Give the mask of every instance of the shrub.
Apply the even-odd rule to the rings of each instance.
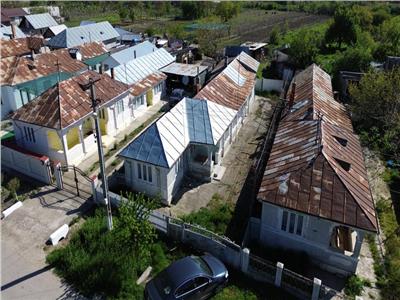
[[[371,286],[371,284],[368,280],[361,278],[356,275],[355,275],[348,277],[345,287],[345,292],[347,296],[353,297],[361,295],[362,292],[364,288],[364,286]]]
[[[15,200],[16,198],[17,200],[17,192],[20,187],[20,180],[18,178],[14,177],[7,183],[7,188],[13,196]]]

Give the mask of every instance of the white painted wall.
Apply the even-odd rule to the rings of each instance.
[[[257,79],[256,83],[256,87],[257,91],[272,91],[281,92],[283,85],[283,80],[260,78],[262,79]]]
[[[1,119],[3,120],[7,114],[11,112],[16,110],[16,107],[14,99],[14,91],[12,87],[10,86],[1,86]]]

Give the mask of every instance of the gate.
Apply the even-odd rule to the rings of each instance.
[[[75,194],[79,197],[84,198],[88,198],[92,197],[92,188],[93,180],[85,174],[82,170],[75,166],[66,165],[61,167],[63,173],[62,180],[63,189]]]

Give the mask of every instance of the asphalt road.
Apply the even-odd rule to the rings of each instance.
[[[79,298],[71,289],[58,278],[46,264],[44,246],[51,233],[64,224],[68,224],[82,210],[86,209],[88,204],[82,199],[65,191],[58,191],[51,187],[43,187],[39,193],[34,197],[23,202],[23,206],[1,221],[1,294],[1,299],[74,299]]]

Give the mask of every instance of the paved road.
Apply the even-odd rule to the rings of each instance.
[[[1,296],[2,300],[15,299],[66,299],[77,298],[68,286],[59,279],[45,263],[45,253],[43,249],[50,234],[62,225],[67,224],[81,211],[86,209],[89,205],[85,200],[65,191],[58,191],[51,187],[43,187],[35,197],[25,200],[22,207],[6,218],[1,221],[2,238],[1,245]]]

